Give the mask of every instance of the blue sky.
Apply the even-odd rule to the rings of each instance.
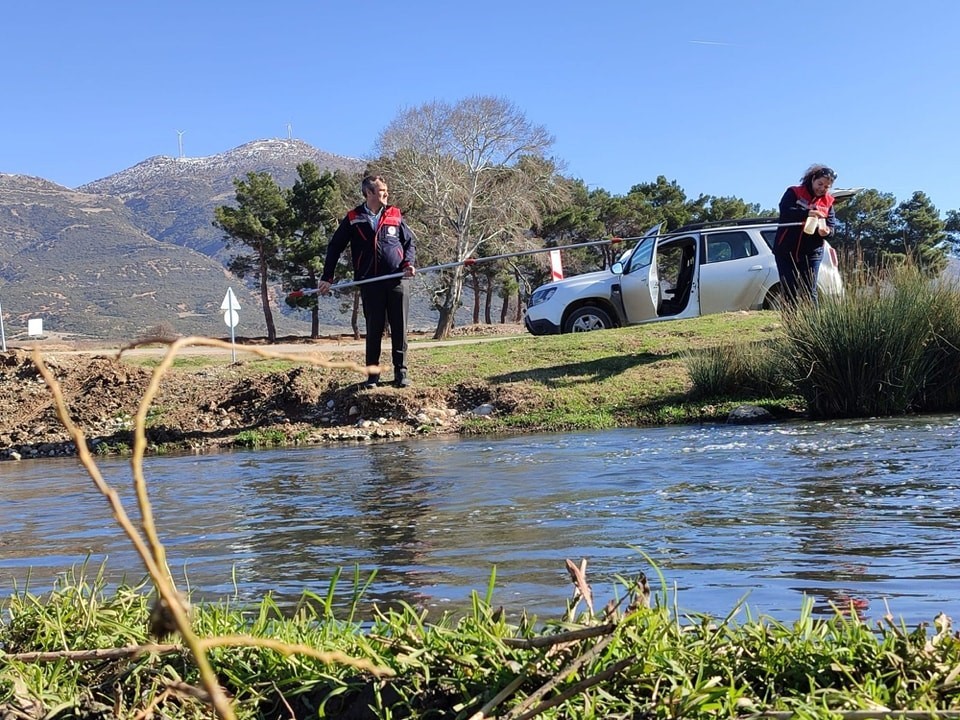
[[[275,2],[191,0],[94,0],[88,3],[39,0],[6,4],[0,29],[4,105],[0,117],[0,171],[38,176],[72,187],[110,175],[154,155],[177,156],[180,130],[186,157],[210,156],[256,139],[293,136],[326,151],[360,158],[369,154],[380,131],[404,108],[477,94],[505,97],[556,138],[552,151],[570,175],[619,195],[662,174],[689,194],[735,195],[770,208],[811,162],[826,162],[839,172],[838,186],[871,186],[903,200],[923,189],[942,213],[960,207],[960,3],[955,0],[840,0],[828,3],[792,3],[764,0],[646,2],[641,0],[436,2],[429,0],[398,3],[291,0]]]

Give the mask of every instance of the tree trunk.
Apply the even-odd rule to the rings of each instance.
[[[473,289],[474,298],[473,299],[473,313],[472,320],[474,325],[479,324],[480,304],[480,287],[479,274],[475,269],[471,269],[471,282]]]
[[[509,308],[509,295],[504,294],[500,317],[500,324],[506,324],[506,320]]]
[[[493,287],[494,283],[492,277],[487,276],[486,292],[485,299],[485,323],[488,325],[492,324],[491,316],[491,312],[493,292]]]
[[[519,323],[522,319],[523,310],[522,293],[522,288],[518,283],[517,296],[517,304],[515,318],[515,322]]]
[[[439,308],[439,317],[434,339],[438,340],[445,339],[449,336],[454,324],[455,313],[461,302],[464,279],[464,271],[463,266],[457,266],[453,271],[449,283],[444,292]]]
[[[361,337],[359,326],[360,293],[358,289],[354,289],[353,308],[351,318],[351,325],[353,332],[354,339],[358,341]]]
[[[317,303],[311,310],[311,339],[319,339],[319,298],[317,298]],[[315,288],[318,283],[315,273],[310,273],[308,276],[309,287]]]
[[[276,331],[270,304],[268,282],[268,272],[266,260],[261,250],[260,257],[260,283],[261,297],[268,336],[268,343],[272,344],[276,343]]]

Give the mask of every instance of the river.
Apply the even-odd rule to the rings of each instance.
[[[797,616],[805,593],[821,615],[854,602],[864,617],[878,619],[888,611],[909,623],[932,620],[939,611],[960,618],[960,461],[960,417],[938,417],[744,426],[715,425],[633,429],[600,432],[444,439],[148,458],[144,463],[156,519],[174,575],[198,597],[255,600],[270,592],[281,605],[291,607],[305,589],[324,595],[336,567],[345,568],[336,596],[339,606],[348,598],[355,565],[363,576],[378,570],[366,597],[370,602],[401,600],[432,609],[464,610],[474,589],[483,595],[495,567],[494,604],[548,618],[561,614],[572,589],[563,561],[584,559],[598,607],[618,592],[616,576],[632,577],[642,570],[681,612],[726,615],[743,599],[751,612],[788,620]],[[86,560],[91,573],[104,562],[109,583],[140,580],[143,568],[84,469],[74,459],[0,463],[0,592],[4,598],[16,589],[44,593],[58,577]],[[137,518],[128,459],[106,458],[98,462],[105,479],[119,491],[129,514]],[[658,565],[665,587],[643,553]]]

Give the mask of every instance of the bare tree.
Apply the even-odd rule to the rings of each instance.
[[[426,230],[418,234],[418,256],[430,257],[441,263],[462,262],[476,256],[479,249],[490,255],[533,244],[529,229],[539,224],[541,211],[558,200],[555,164],[544,155],[554,140],[542,126],[531,124],[513,104],[501,98],[473,96],[451,105],[439,101],[404,111],[382,132],[377,144],[381,164],[400,207],[416,215]],[[434,338],[448,337],[463,294],[464,266],[458,265],[436,278],[436,305],[440,315]]]

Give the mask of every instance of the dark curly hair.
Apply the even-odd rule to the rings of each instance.
[[[821,164],[812,164],[805,172],[801,179],[801,183],[809,188],[811,187],[813,181],[821,177],[828,177],[832,182],[836,180],[837,176],[836,172],[828,166]]]

